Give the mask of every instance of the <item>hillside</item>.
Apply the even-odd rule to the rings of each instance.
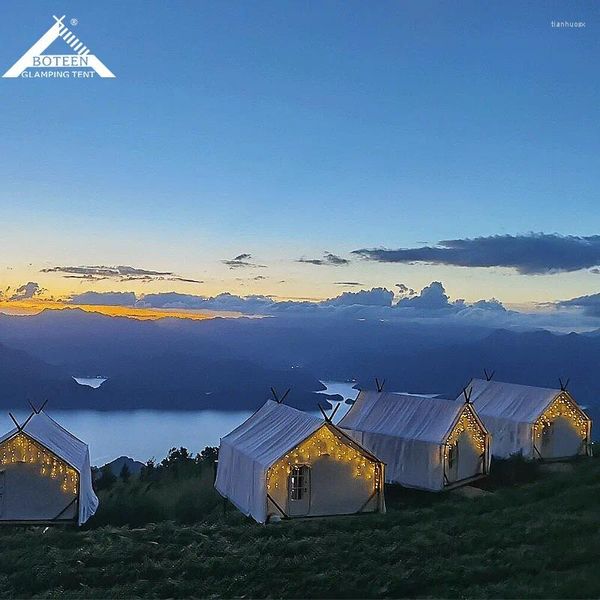
[[[267,526],[256,525],[231,508],[223,515],[222,503],[217,500],[203,522],[189,525],[161,522],[133,528],[107,526],[81,531],[53,529],[44,534],[39,530],[0,529],[3,558],[0,564],[0,596],[84,598],[107,597],[172,597],[395,598],[399,597],[498,598],[587,598],[600,596],[600,459],[595,458],[560,467],[561,471],[537,474],[533,483],[512,487],[499,487],[490,481],[491,492],[469,499],[459,492],[438,495],[387,489],[388,514],[286,522]]]

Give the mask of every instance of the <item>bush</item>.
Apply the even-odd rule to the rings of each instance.
[[[539,472],[539,462],[526,459],[520,454],[516,454],[507,459],[493,459],[491,465],[490,474],[488,478],[483,480],[485,487],[495,487],[510,486],[533,482],[537,479]]]

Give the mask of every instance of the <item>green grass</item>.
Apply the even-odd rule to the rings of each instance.
[[[175,598],[187,597],[354,598],[600,598],[600,459],[584,459],[574,463],[571,472],[547,473],[531,469],[519,478],[533,481],[511,486],[498,482],[502,469],[483,487],[489,492],[470,500],[457,492],[430,494],[391,488],[387,490],[388,514],[289,521],[267,526],[257,525],[230,507],[224,515],[221,502],[205,490],[197,510],[204,521],[186,525],[191,513],[182,508],[195,492],[188,484],[172,482],[177,491],[167,513],[173,520],[147,524],[141,527],[100,525],[116,513],[118,487],[103,493],[104,513],[86,530],[0,529],[0,597],[120,598],[124,597]],[[166,482],[159,492],[170,498],[169,486]]]

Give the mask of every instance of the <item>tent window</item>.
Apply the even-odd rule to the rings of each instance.
[[[449,449],[448,454],[448,468],[453,468],[457,460],[458,456],[458,440],[452,444]]]
[[[309,488],[310,468],[306,465],[301,465],[299,466],[294,466],[291,471],[289,492],[290,496],[290,500],[303,500],[308,494]]]

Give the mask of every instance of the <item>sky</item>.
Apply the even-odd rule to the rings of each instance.
[[[138,297],[163,291],[206,296],[222,293],[270,295],[278,299],[322,299],[373,287],[421,289],[438,280],[452,299],[497,298],[510,307],[595,295],[600,283],[600,211],[597,207],[600,187],[600,5],[588,0],[511,2],[307,2],[105,1],[101,2],[3,0],[0,24],[0,71],[8,69],[52,24],[52,14],[78,20],[71,28],[116,75],[116,79],[1,79],[0,84],[0,287],[6,300],[68,299],[83,292],[134,292]],[[586,22],[583,28],[555,28],[552,21]],[[59,39],[47,53],[66,53],[67,46]]]

